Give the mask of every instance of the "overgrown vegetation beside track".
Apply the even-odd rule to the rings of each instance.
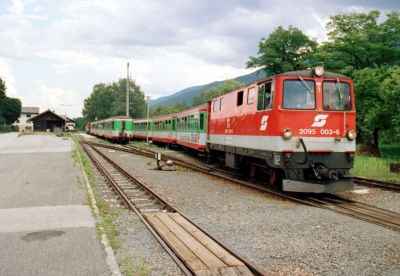
[[[79,157],[76,151],[79,150],[84,170],[88,177],[89,183],[93,191],[94,196],[96,200],[98,209],[102,219],[102,221],[97,223],[96,228],[99,232],[99,226],[102,226],[109,240],[111,246],[114,250],[118,249],[119,245],[117,240],[117,236],[119,235],[115,222],[119,215],[118,212],[110,208],[109,204],[106,202],[101,194],[98,190],[98,185],[94,176],[92,168],[89,162],[79,144],[76,137],[73,135],[72,137],[74,141],[76,146],[71,153],[71,154],[75,161],[79,163]]]
[[[351,172],[353,175],[358,176],[389,182],[396,183],[400,184],[400,174],[396,173],[390,172],[390,163],[400,163],[400,145],[381,145],[380,147],[381,157],[365,156],[358,154],[355,160],[355,165]]]
[[[99,238],[104,233],[105,233],[114,252],[114,254],[120,256],[116,259],[122,275],[135,275],[142,276],[149,275],[147,263],[142,253],[134,257],[133,251],[127,253],[123,251],[116,254],[115,253],[121,247],[119,235],[121,234],[120,229],[117,222],[124,219],[121,216],[121,212],[115,209],[111,208],[107,201],[105,200],[101,191],[99,191],[99,187],[94,174],[91,163],[87,158],[76,136],[77,135],[70,135],[74,141],[76,146],[71,152],[72,157],[74,158],[75,162],[79,163],[79,156],[76,151],[79,150],[83,167],[86,173],[96,201],[100,216],[101,221],[96,223],[96,228]],[[100,142],[109,143],[103,140],[99,140]],[[90,202],[89,195],[88,196],[88,202]],[[131,249],[135,251],[135,248]]]

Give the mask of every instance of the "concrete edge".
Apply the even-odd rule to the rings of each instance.
[[[101,234],[101,242],[104,247],[104,250],[106,254],[106,262],[112,275],[117,276],[122,276],[113,251],[111,247],[108,239],[103,228],[100,224],[99,227]],[[90,199],[90,204],[93,211],[95,217],[97,218],[101,217],[98,209],[96,200],[89,182],[88,177],[84,169],[80,152],[77,144],[74,139],[74,146],[76,149],[83,174],[87,191],[89,195]]]

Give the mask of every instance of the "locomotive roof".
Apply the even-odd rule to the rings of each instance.
[[[293,76],[310,77],[314,77],[312,69],[308,70],[291,71],[279,74],[276,76]],[[333,72],[329,72],[325,71],[323,77],[324,78],[333,78],[350,79],[350,77],[340,74],[338,74]]]
[[[257,82],[258,83],[260,83],[268,79],[279,76],[288,77],[286,76],[293,77],[299,77],[297,76],[304,77],[314,77],[313,70],[314,69],[308,69],[310,70],[305,70],[291,71],[275,75],[268,77],[262,80]],[[351,78],[347,76],[340,74],[332,72],[329,72],[325,71],[323,76],[321,77],[326,78],[337,78],[350,80]]]

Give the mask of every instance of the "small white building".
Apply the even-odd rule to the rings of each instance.
[[[15,125],[19,127],[19,130],[20,132],[25,131],[33,131],[33,123],[31,122],[27,122],[28,119],[39,114],[39,107],[22,107],[21,109],[21,113],[19,119],[12,125]]]

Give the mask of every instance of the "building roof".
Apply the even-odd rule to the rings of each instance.
[[[45,111],[32,117],[27,120],[27,122],[28,122],[32,121],[41,116],[47,113],[50,113],[57,117],[61,120],[65,122],[75,122],[69,118],[66,119],[65,115],[61,115],[57,114],[49,109]]]
[[[58,116],[62,117],[65,121],[70,122],[76,122],[74,120],[64,115],[62,115],[58,114]]]
[[[39,107],[21,107],[21,113],[37,114],[39,114]]]

